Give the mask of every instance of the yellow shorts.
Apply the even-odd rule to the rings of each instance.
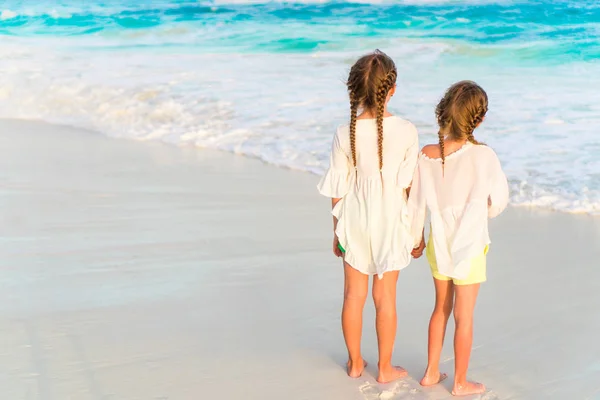
[[[430,237],[427,245],[426,254],[432,274],[435,279],[447,281],[452,280],[455,285],[466,285],[482,283],[486,281],[486,256],[490,246],[485,247],[483,254],[479,255],[471,260],[471,268],[469,276],[463,280],[456,279],[442,275],[438,271],[433,242]]]

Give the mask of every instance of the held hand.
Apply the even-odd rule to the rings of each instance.
[[[343,254],[339,248],[338,246],[339,242],[339,239],[334,234],[333,245],[333,252],[336,257],[342,257],[343,255]]]
[[[421,257],[426,246],[424,241],[423,238],[420,244],[420,245],[412,250],[411,254],[413,257],[413,258],[417,259]]]

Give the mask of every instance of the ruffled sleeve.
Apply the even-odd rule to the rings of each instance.
[[[412,144],[408,148],[404,159],[400,165],[397,176],[397,185],[401,188],[405,189],[411,186],[411,182],[412,182],[418,160],[419,154],[419,146],[418,133],[417,129],[413,125],[412,140]]]
[[[334,136],[330,158],[330,166],[326,173],[322,178],[317,187],[320,193],[326,197],[335,198],[341,198],[348,193],[350,186],[350,173],[353,168],[350,160],[340,143],[339,132]]]
[[[491,161],[491,166],[490,170],[491,184],[490,197],[491,203],[488,208],[488,218],[494,218],[504,211],[508,204],[509,196],[509,190],[507,178],[503,171],[499,159],[494,152]]]
[[[426,197],[424,191],[424,186],[421,177],[422,161],[419,161],[418,163],[412,179],[412,185],[408,201],[408,209],[411,234],[414,240],[414,248],[420,245],[426,218]]]

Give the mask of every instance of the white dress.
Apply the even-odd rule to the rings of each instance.
[[[432,235],[438,269],[440,274],[457,279],[466,279],[470,273],[471,259],[483,253],[485,248],[490,242],[488,227],[488,218],[493,218],[501,213],[507,206],[509,194],[507,179],[502,170],[498,157],[492,149],[484,145],[475,145],[467,142],[462,148],[446,157],[443,171],[441,159],[432,159],[421,153],[410,194],[409,204],[412,232],[415,247],[419,244],[426,217],[426,208],[430,210]],[[492,200],[488,206],[488,198]]]
[[[353,165],[351,153],[349,130],[348,126],[340,127],[334,136],[329,169],[318,185],[321,194],[331,198],[341,198],[331,212],[339,221],[335,233],[345,251],[345,261],[354,268],[364,274],[376,275],[381,278],[385,272],[402,269],[410,263],[414,239],[411,235],[407,205],[406,188],[410,186],[418,158],[419,151],[418,134],[416,127],[410,122],[394,116],[384,118],[383,167],[381,174],[379,169],[377,124],[375,119],[358,119],[356,125],[356,146],[357,168]]]

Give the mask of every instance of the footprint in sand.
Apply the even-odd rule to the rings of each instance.
[[[444,400],[455,399],[446,388],[440,385],[435,387],[423,388],[418,382],[411,378],[407,378],[396,382],[384,385],[374,382],[366,382],[359,388],[366,400],[406,400],[410,399],[417,400]],[[490,390],[480,395],[476,395],[461,397],[461,400],[501,400],[498,396]]]
[[[374,382],[368,382],[360,387],[360,391],[364,395],[366,400],[382,400],[427,399],[418,383],[411,378],[408,378],[388,384],[381,384]]]

